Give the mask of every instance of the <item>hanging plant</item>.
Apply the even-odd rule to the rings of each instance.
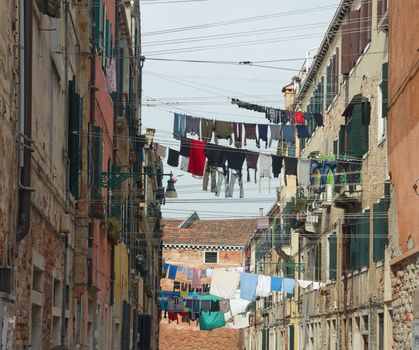
[[[116,243],[119,239],[121,232],[121,227],[120,223],[118,219],[114,217],[108,217],[106,221],[106,225],[108,238],[112,241]]]

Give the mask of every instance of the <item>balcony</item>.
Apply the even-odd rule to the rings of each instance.
[[[339,191],[335,195],[333,201],[336,207],[347,210],[351,212],[360,212],[362,208],[361,209],[362,199],[362,186],[359,184],[352,184],[350,185],[345,185],[341,186]]]

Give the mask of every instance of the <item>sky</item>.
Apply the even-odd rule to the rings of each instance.
[[[316,51],[340,0],[141,0],[142,44],[142,53],[145,57],[143,72],[143,84],[142,127],[156,129],[155,141],[165,146],[178,150],[179,142],[172,137],[173,121],[173,112],[220,120],[267,124],[264,114],[239,108],[229,101],[234,97],[245,101],[278,108],[284,108],[282,89],[300,69],[309,50]],[[263,208],[265,214],[275,204],[276,189],[280,184],[278,179],[262,179],[259,192],[259,183],[247,182],[244,175],[244,198],[240,200],[237,184],[232,198],[216,197],[213,193],[202,191],[202,179],[197,179],[177,168],[171,168],[163,159],[165,173],[172,171],[177,178],[176,187],[178,199],[168,199],[162,210],[164,218],[186,218],[196,209],[200,218],[215,219],[259,216],[259,208]],[[263,153],[275,153],[276,141],[269,149],[260,148]],[[250,141],[246,149],[257,150],[254,141]],[[210,61],[206,63],[200,62],[179,62],[175,60]],[[249,61],[254,65],[238,63]],[[219,144],[229,145],[223,141]]]

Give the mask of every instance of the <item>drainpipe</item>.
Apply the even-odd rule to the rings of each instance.
[[[23,46],[21,35],[20,60],[21,69],[20,74],[20,129],[22,142],[20,154],[21,154],[19,168],[20,172],[19,195],[19,201],[20,205],[19,210],[18,226],[16,232],[16,241],[19,242],[28,234],[30,226],[30,219],[31,181],[31,161],[32,105],[32,20],[33,2],[21,0],[20,3],[21,12],[20,19],[20,23],[21,34],[23,29]]]

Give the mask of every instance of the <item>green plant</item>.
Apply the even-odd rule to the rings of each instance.
[[[121,232],[121,225],[118,219],[114,217],[108,217],[106,221],[106,224],[108,237],[112,239],[113,240],[118,240]]]

